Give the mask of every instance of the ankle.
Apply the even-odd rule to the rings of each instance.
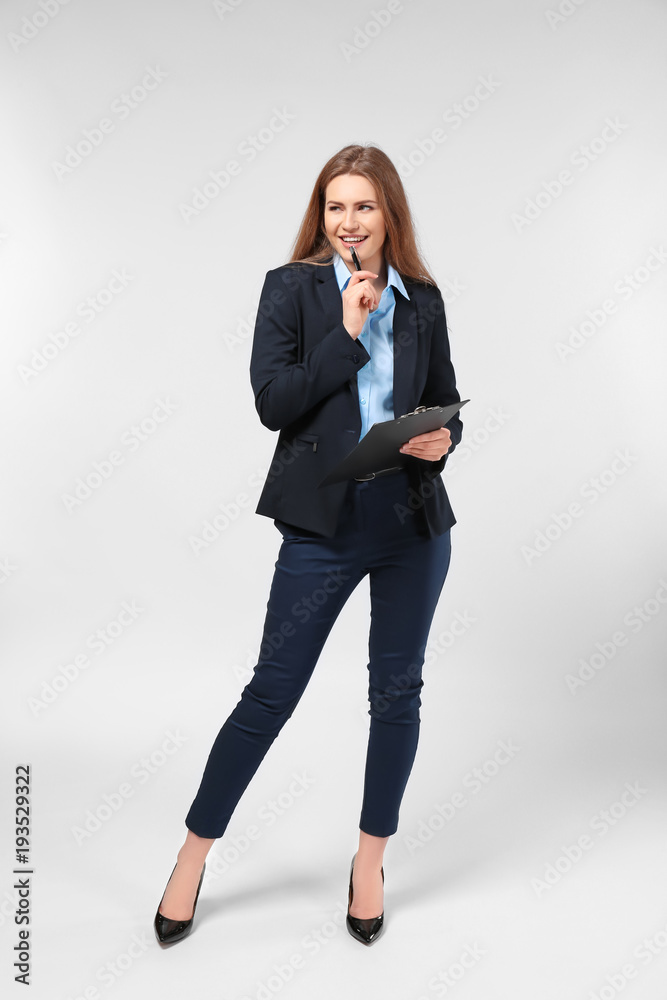
[[[380,872],[383,866],[383,858],[389,837],[377,837],[360,830],[359,842],[355,860],[355,865],[367,872],[375,871]]]
[[[185,868],[197,869],[201,870],[208,854],[215,841],[214,839],[208,839],[200,838],[189,830],[185,841],[178,852],[177,861]]]
[[[207,855],[200,856],[196,853],[182,847],[177,856],[177,862],[181,870],[201,871]]]
[[[363,870],[367,872],[375,871],[380,872],[383,866],[383,858],[380,856],[357,852],[354,862],[355,869]]]

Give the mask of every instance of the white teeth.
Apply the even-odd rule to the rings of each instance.
[[[363,241],[366,237],[365,236],[363,237],[341,237],[341,239],[345,242],[359,242]]]

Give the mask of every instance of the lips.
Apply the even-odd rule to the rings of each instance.
[[[366,240],[369,236],[365,236],[361,237],[356,237],[349,239],[345,237],[340,237],[341,241],[347,246],[358,246]]]

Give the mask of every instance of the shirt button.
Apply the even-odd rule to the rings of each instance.
[[[363,398],[359,401],[363,404],[366,404],[366,400],[367,399]]]

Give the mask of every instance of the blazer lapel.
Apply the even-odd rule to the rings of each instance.
[[[318,290],[323,310],[327,316],[333,316],[337,322],[334,325],[342,321],[343,314],[341,293],[337,283],[333,263],[325,266],[317,266],[316,272],[316,276],[318,283]]]
[[[393,350],[394,362],[393,385],[393,406],[395,418],[409,411],[411,404],[411,388],[413,384],[418,345],[418,334],[417,313],[414,292],[406,283],[406,289],[411,296],[408,301],[398,290],[394,288],[395,304],[393,320]]]

